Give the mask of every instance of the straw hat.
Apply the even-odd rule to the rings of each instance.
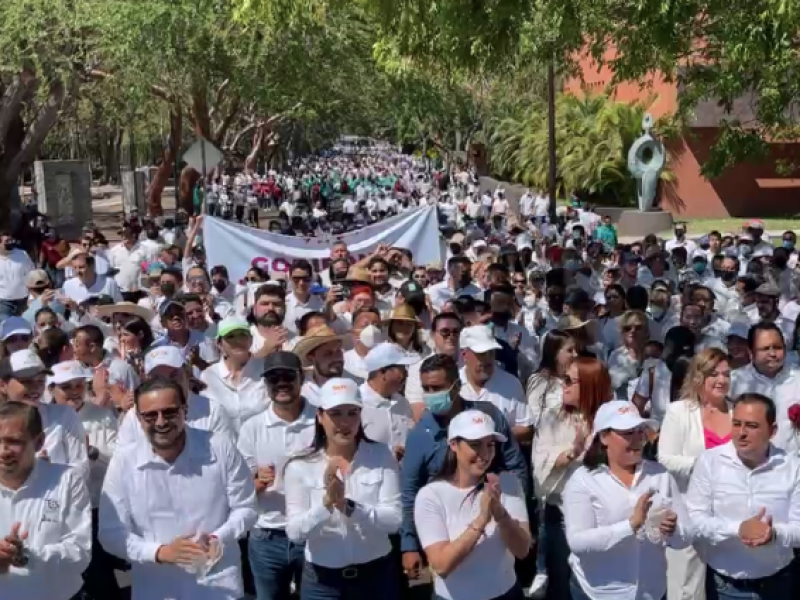
[[[143,319],[149,324],[155,317],[154,313],[148,309],[131,302],[123,302],[104,306],[98,306],[96,310],[99,317],[111,317],[115,314],[127,314],[137,316]]]
[[[343,336],[337,334],[330,326],[326,324],[309,330],[307,334],[300,339],[295,346],[293,351],[301,358],[305,358],[306,355],[319,347],[327,343],[341,340]]]
[[[573,314],[567,314],[569,315],[564,315],[558,320],[556,328],[563,331],[580,329],[580,328],[585,326],[590,322],[581,320],[580,318]]]
[[[416,313],[410,305],[406,304],[402,304],[392,309],[390,316],[380,323],[383,326],[388,326],[393,321],[402,321],[413,322],[419,325],[421,322],[416,315]]]
[[[352,285],[367,285],[374,288],[369,270],[364,267],[355,266],[351,266],[345,279],[344,283]]]

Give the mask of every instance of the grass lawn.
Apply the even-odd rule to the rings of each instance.
[[[737,234],[741,232],[742,225],[750,219],[743,218],[730,218],[728,219],[687,219],[688,225],[688,236],[693,237],[703,235],[715,230],[723,234],[728,233],[732,233]],[[777,231],[794,230],[800,233],[800,219],[768,219],[763,219],[766,231]],[[672,231],[658,233],[659,237],[668,239],[672,237]]]

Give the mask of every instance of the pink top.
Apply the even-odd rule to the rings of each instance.
[[[729,442],[732,438],[731,433],[723,437],[718,436],[716,433],[704,427],[704,440],[706,449],[711,449]]]

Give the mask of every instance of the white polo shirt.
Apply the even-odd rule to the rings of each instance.
[[[0,299],[5,300],[19,300],[27,298],[29,294],[26,283],[26,278],[28,274],[36,268],[30,257],[25,251],[15,248],[6,255],[0,255]]]
[[[748,468],[740,461],[732,441],[702,453],[696,461],[685,500],[695,531],[695,546],[701,558],[713,569],[724,575],[737,579],[756,579],[770,576],[789,565],[793,559],[793,548],[800,547],[800,463],[796,455],[790,455],[772,446],[767,461],[755,469]],[[776,537],[774,542],[755,548],[746,547],[739,537],[739,527],[743,521],[755,516],[762,507],[772,519]]]
[[[460,394],[465,400],[490,402],[502,412],[511,428],[515,427],[532,426],[534,422],[533,413],[526,400],[525,393],[518,379],[500,368],[496,365],[493,374],[480,390],[475,389],[467,380],[466,367],[462,367],[459,371],[462,385]]]
[[[492,520],[476,544],[460,564],[446,577],[436,577],[434,583],[435,595],[446,600],[484,600],[501,597],[515,585],[516,577],[514,567],[515,559],[503,541],[497,523]],[[456,541],[480,514],[480,494],[467,498],[474,488],[459,489],[448,481],[438,480],[424,486],[417,495],[414,502],[414,522],[423,550],[437,543]],[[522,488],[516,476],[508,471],[499,475],[501,503],[513,520],[528,523],[527,509]]]
[[[389,536],[398,531],[402,520],[399,481],[398,464],[388,447],[379,443],[361,442],[344,477],[345,495],[357,505],[349,518],[335,509],[330,513],[323,503],[326,492],[323,478],[328,463],[323,451],[309,459],[300,459],[289,462],[286,468],[284,485],[286,498],[287,536],[295,542],[306,541],[305,560],[311,564],[336,569],[363,564],[386,556],[392,551]]]
[[[248,420],[242,427],[238,442],[238,448],[253,475],[261,468],[273,466],[275,470],[275,479],[273,485],[257,495],[259,517],[255,527],[263,529],[286,529],[286,510],[284,492],[284,469],[288,458],[310,448],[313,444],[316,419],[316,409],[306,401],[298,419],[293,422],[286,422],[275,414],[272,401],[265,411]]]
[[[37,460],[25,484],[19,490],[11,490],[0,484],[0,529],[4,536],[10,533],[15,523],[21,523],[20,534],[27,533],[24,544],[29,560],[25,567],[10,567],[8,572],[0,575],[0,596],[9,600],[69,600],[83,587],[82,572],[89,566],[92,544],[92,529],[90,496],[81,474],[65,465]]]
[[[234,433],[237,437],[242,424],[248,419],[264,411],[269,401],[266,385],[263,378],[264,362],[262,358],[251,357],[242,372],[238,382],[234,382],[231,372],[225,363],[224,359],[212,365],[202,373],[201,380],[207,387],[204,391],[204,395],[224,408],[231,422]]]
[[[46,451],[49,461],[55,464],[63,464],[75,468],[84,479],[88,480],[90,469],[86,443],[86,433],[79,417],[72,407],[64,405],[40,403],[37,407],[40,413],[44,428],[45,438],[42,451]]]
[[[75,277],[68,279],[63,286],[63,294],[79,304],[91,297],[96,297],[104,295],[110,296],[116,304],[123,301],[120,290],[115,281],[111,278],[104,275],[97,275],[94,281],[90,286],[86,286],[79,278]]]
[[[199,600],[236,599],[243,595],[238,540],[256,523],[255,490],[252,476],[245,462],[230,440],[187,426],[185,447],[174,463],[169,464],[155,454],[147,441],[119,448],[109,464],[101,500],[99,523],[99,539],[106,551],[132,563],[132,600],[166,600],[176,598]],[[223,547],[222,557],[207,576],[202,579],[180,568],[166,567],[155,562],[158,549],[180,536],[195,536],[200,534],[215,535]]]
[[[325,307],[324,299],[319,295],[314,294],[310,295],[307,302],[302,302],[296,297],[294,293],[291,293],[286,296],[286,313],[284,319],[284,326],[292,333],[298,335],[297,325],[297,321],[310,312],[323,312]]]
[[[392,450],[396,447],[405,448],[408,432],[415,425],[409,402],[401,394],[395,394],[390,398],[385,398],[377,393],[368,382],[364,382],[359,388],[363,404],[362,411],[362,422],[366,436],[373,441],[384,443]]]

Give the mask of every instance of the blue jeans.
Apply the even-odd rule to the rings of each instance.
[[[564,598],[568,597],[571,571],[568,562],[570,551],[566,538],[562,511],[556,506],[545,503],[539,510],[538,543],[536,561],[536,573],[548,573],[548,598]]]
[[[299,588],[304,561],[304,544],[297,544],[289,540],[284,531],[261,529],[256,528],[250,534],[248,544],[248,556],[254,580],[257,600],[289,600],[291,596],[290,585],[293,579]]]
[[[574,575],[570,577],[569,588],[571,600],[591,600],[588,595],[584,592]]]
[[[340,569],[335,569],[318,566],[307,562],[304,566],[299,600],[400,600],[401,581],[399,568],[394,557],[389,553],[387,556],[362,564]]]
[[[750,580],[737,580],[723,576],[709,568],[706,577],[706,600],[790,600],[794,597],[792,568],[790,566],[769,577]]]

